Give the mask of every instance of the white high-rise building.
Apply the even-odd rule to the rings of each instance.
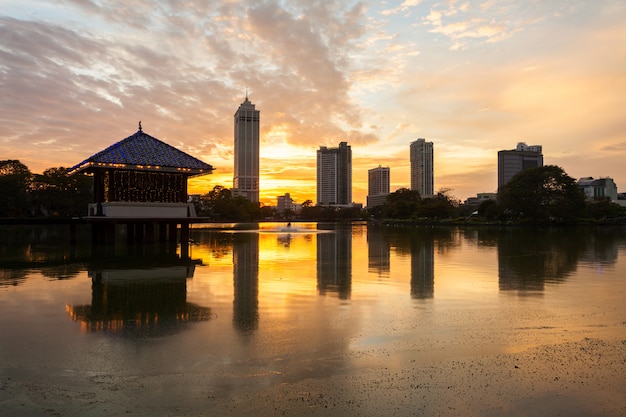
[[[352,204],[352,180],[351,149],[347,142],[341,142],[337,148],[329,148],[322,146],[317,152],[317,204],[322,205],[348,205]]]
[[[433,154],[433,143],[420,138],[410,144],[410,163],[411,185],[411,190],[417,190],[422,197],[430,197],[434,195]]]
[[[246,95],[244,102],[240,105],[234,116],[234,165],[233,196],[242,196],[253,202],[259,202],[259,175],[260,111],[255,109],[255,105],[251,103]]]
[[[368,170],[368,184],[367,207],[373,207],[385,204],[386,199],[390,192],[390,168],[379,166],[379,167]]]

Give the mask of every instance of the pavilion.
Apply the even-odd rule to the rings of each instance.
[[[127,224],[130,237],[134,239],[135,232],[151,235],[154,228],[144,227],[146,223],[159,226],[164,229],[168,226],[176,228],[176,224],[188,225],[191,217],[195,217],[195,211],[188,201],[187,181],[189,177],[210,174],[213,170],[212,166],[175,148],[144,132],[139,121],[139,130],[132,135],[91,156],[68,170],[70,175],[81,172],[94,175],[93,201],[89,206],[87,218],[101,225],[100,229],[108,229],[105,225],[120,223]],[[98,230],[98,235],[111,233]]]
[[[89,157],[69,170],[70,174],[82,172],[92,174],[94,178],[93,193],[93,202],[89,207],[89,216],[121,217],[126,218],[179,218],[194,215],[188,204],[187,181],[189,177],[212,173],[213,167],[143,132],[140,121],[138,132]]]

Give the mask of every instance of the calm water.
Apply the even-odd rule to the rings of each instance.
[[[63,227],[3,227],[0,231],[0,377],[4,382],[38,374],[42,383],[63,384],[73,379],[114,385],[114,378],[122,378],[140,393],[140,379],[166,375],[211,376],[197,387],[165,385],[148,394],[136,394],[148,401],[157,401],[164,391],[180,400],[222,398],[304,380],[354,374],[365,369],[402,367],[402,363],[427,364],[452,358],[524,351],[532,347],[592,337],[626,339],[626,230],[621,228],[526,229],[373,227],[362,224],[266,224],[243,231],[193,227],[189,259],[180,259],[180,247],[154,246],[127,246],[122,240],[113,247],[92,248],[87,235],[80,235],[78,245],[70,245],[68,230]]]

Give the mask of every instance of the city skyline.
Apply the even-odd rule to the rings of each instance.
[[[626,185],[624,121],[626,66],[624,49],[626,5],[618,0],[556,2],[478,1],[391,1],[372,3],[345,0],[327,4],[300,2],[188,2],[183,6],[168,2],[51,2],[30,0],[5,0],[0,17],[0,159],[18,159],[37,174],[50,167],[70,167],[100,149],[133,133],[140,119],[146,132],[215,167],[214,174],[190,180],[190,193],[206,193],[216,185],[230,187],[234,178],[233,113],[246,91],[264,115],[260,133],[260,200],[275,205],[276,196],[288,193],[298,202],[315,199],[316,149],[346,141],[353,147],[353,201],[366,203],[368,170],[379,165],[392,167],[391,191],[410,187],[408,144],[421,136],[437,144],[435,159],[435,192],[446,187],[457,200],[497,190],[497,152],[519,142],[543,144],[544,164],[561,166],[574,179],[612,177],[618,187]]]

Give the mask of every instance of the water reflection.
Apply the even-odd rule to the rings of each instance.
[[[316,265],[317,273],[318,291],[320,295],[325,295],[328,293],[336,293],[340,299],[350,299],[352,280],[352,226],[349,224],[320,224],[317,229],[332,231],[332,233],[319,233],[317,236],[317,257]]]
[[[185,323],[204,321],[211,319],[211,309],[186,302],[188,278],[192,278],[197,263],[188,258],[182,260],[170,246],[148,245],[131,245],[126,248],[127,256],[99,256],[92,258],[87,267],[88,275],[92,280],[92,290],[91,305],[67,305],[66,310],[71,319],[81,323],[83,332],[96,332],[101,331],[111,335],[133,338],[153,337],[172,334],[184,328]]]
[[[29,270],[38,270],[43,276],[55,279],[68,279],[76,277],[84,269],[85,261],[91,256],[90,245],[78,246],[72,243],[70,227],[66,225],[52,225],[42,226],[21,225],[17,226],[2,226],[0,233],[0,286],[20,285],[27,276]],[[78,227],[76,233],[80,237],[84,237],[88,241],[88,229],[84,227]]]
[[[233,323],[236,328],[243,332],[247,332],[257,329],[259,317],[258,308],[258,288],[259,266],[259,233],[235,233],[233,236],[233,279],[234,283],[233,316]]]
[[[584,229],[576,229],[554,228],[544,230],[533,228],[514,228],[500,232],[498,244],[499,278],[499,290],[504,291],[517,291],[528,294],[543,291],[546,281],[555,282],[561,282],[576,270],[579,259],[585,251],[587,239]]]
[[[375,273],[380,277],[388,277],[390,272],[391,258],[390,242],[387,235],[378,227],[368,227],[367,230],[368,258],[368,272]]]

